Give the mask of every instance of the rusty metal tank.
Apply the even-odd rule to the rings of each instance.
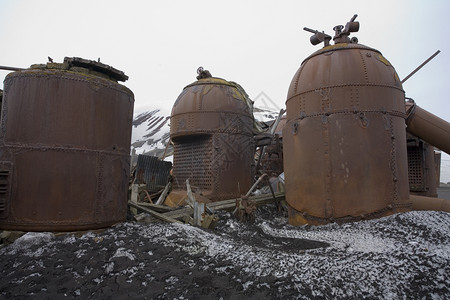
[[[286,199],[290,207],[289,222],[294,225],[305,224],[322,224],[335,221],[342,222],[382,216],[401,211],[409,210],[411,204],[409,200],[405,127],[405,117],[404,92],[396,71],[386,58],[377,50],[357,43],[357,38],[349,39],[349,33],[359,30],[359,23],[354,21],[355,17],[345,26],[336,26],[335,45],[329,45],[331,37],[320,32],[304,28],[315,33],[310,42],[325,41],[325,47],[317,51],[304,60],[290,84],[286,103],[287,115],[287,123],[283,130],[283,141]]]
[[[174,189],[186,189],[186,179],[188,179],[194,190],[213,201],[235,198],[245,194],[252,184],[254,163],[254,156],[253,121],[252,104],[244,90],[238,84],[219,78],[211,77],[208,71],[200,70],[198,80],[184,88],[173,106],[171,117],[170,136],[174,146],[173,173],[173,179]]]
[[[128,79],[124,73],[102,63],[76,58],[65,58],[64,63],[51,63],[40,65],[33,65],[30,69],[9,73],[5,79],[0,134],[0,228],[11,230],[38,231],[68,231],[106,227],[125,220],[126,216],[129,173],[129,157],[134,99],[133,93],[127,88],[116,81]]]

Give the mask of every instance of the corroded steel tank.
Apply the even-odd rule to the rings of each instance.
[[[198,75],[199,80],[185,87],[173,106],[171,117],[170,136],[174,146],[173,173],[173,183],[175,189],[186,189],[186,178],[197,192],[214,201],[234,198],[246,193],[252,184],[254,163],[253,155],[255,149],[253,135],[253,123],[252,104],[245,92],[238,84],[219,78]]]
[[[329,45],[330,36],[304,28],[315,33],[311,40],[314,45],[320,40],[325,42],[325,47],[314,53],[304,60],[290,84],[286,103],[287,115],[287,123],[283,130],[283,140],[286,199],[290,207],[289,222],[294,225],[305,224],[322,224],[334,221],[349,221],[382,216],[409,209],[411,205],[408,193],[404,92],[396,71],[386,58],[377,50],[357,43],[357,39],[348,37],[349,33],[356,31],[360,24],[353,18],[342,31],[343,26],[336,26],[335,45]]]
[[[0,228],[11,230],[40,231],[66,231],[106,227],[125,220],[126,216],[129,173],[129,157],[134,99],[133,93],[127,88],[116,81],[128,78],[122,72],[101,63],[77,58],[65,58],[64,63],[50,63],[42,65],[34,65],[29,69],[8,74],[5,79],[0,134]]]

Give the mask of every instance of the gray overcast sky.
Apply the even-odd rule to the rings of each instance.
[[[357,12],[361,30],[355,34],[361,43],[379,50],[393,64],[401,79],[437,50],[441,50],[441,54],[405,83],[404,88],[408,96],[414,98],[419,105],[446,120],[450,120],[450,107],[446,90],[450,85],[450,42],[448,42],[450,2],[445,0],[364,1],[111,1],[78,0],[74,1],[0,0],[0,65],[27,67],[35,63],[45,63],[49,55],[56,62],[61,62],[65,56],[75,56],[95,60],[100,57],[101,61],[125,72],[131,78],[125,83],[135,94],[135,107],[149,106],[169,112],[175,100],[184,86],[194,81],[197,67],[202,66],[211,71],[212,75],[239,82],[253,99],[263,90],[279,107],[283,107],[290,82],[303,59],[320,48],[309,43],[310,34],[301,29],[306,26],[332,34],[332,26],[344,24]],[[8,72],[0,71],[1,82]]]

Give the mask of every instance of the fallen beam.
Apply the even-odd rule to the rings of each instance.
[[[171,217],[164,214],[159,213],[146,207],[136,204],[130,201],[128,203],[129,206],[136,208],[145,212],[161,220],[171,223],[176,223],[183,224],[182,222],[175,219]]]
[[[254,201],[256,206],[260,206],[277,201],[285,200],[285,194],[281,192],[277,192],[279,193],[275,193],[275,198],[273,198],[272,194],[266,194],[255,196],[250,196],[248,199]],[[207,203],[207,207],[214,210],[222,210],[231,211],[235,209],[236,205],[236,200],[241,198],[233,198],[235,199],[230,199],[211,203]],[[186,215],[192,215],[194,211],[189,207],[187,208],[182,208],[165,213],[163,215],[176,219],[182,218]]]
[[[175,210],[174,209],[174,208],[167,206],[154,204],[146,202],[139,202],[138,200],[137,204],[141,206],[143,206],[160,213],[164,213]]]
[[[272,194],[267,194],[249,197],[249,201],[250,200],[254,201],[256,206],[259,206],[271,203],[275,201],[280,201],[285,199],[285,194],[283,193],[275,193],[275,198],[273,198]],[[209,207],[215,210],[222,210],[231,211],[235,209],[236,205],[236,200],[241,199],[239,198],[235,198],[237,199],[233,199],[216,202],[207,205]]]
[[[180,219],[187,215],[190,216],[192,216],[194,211],[193,208],[189,207],[184,207],[186,208],[182,208],[169,212],[163,214],[163,215],[176,219]]]

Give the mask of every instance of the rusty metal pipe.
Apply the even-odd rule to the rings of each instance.
[[[432,145],[449,154],[450,154],[450,123],[440,118],[421,108],[414,103],[408,101],[406,104],[406,109],[409,117],[406,119],[407,131]]]
[[[12,67],[4,66],[0,66],[0,69],[3,70],[14,71],[18,71],[25,70],[24,68]]]
[[[437,198],[414,195],[410,195],[410,199],[412,203],[412,209],[415,210],[426,210],[439,211],[450,212],[450,200],[446,199]]]
[[[411,77],[424,66],[436,56],[440,53],[440,50],[437,50],[436,52],[420,65],[415,69],[401,81],[402,84]]]

